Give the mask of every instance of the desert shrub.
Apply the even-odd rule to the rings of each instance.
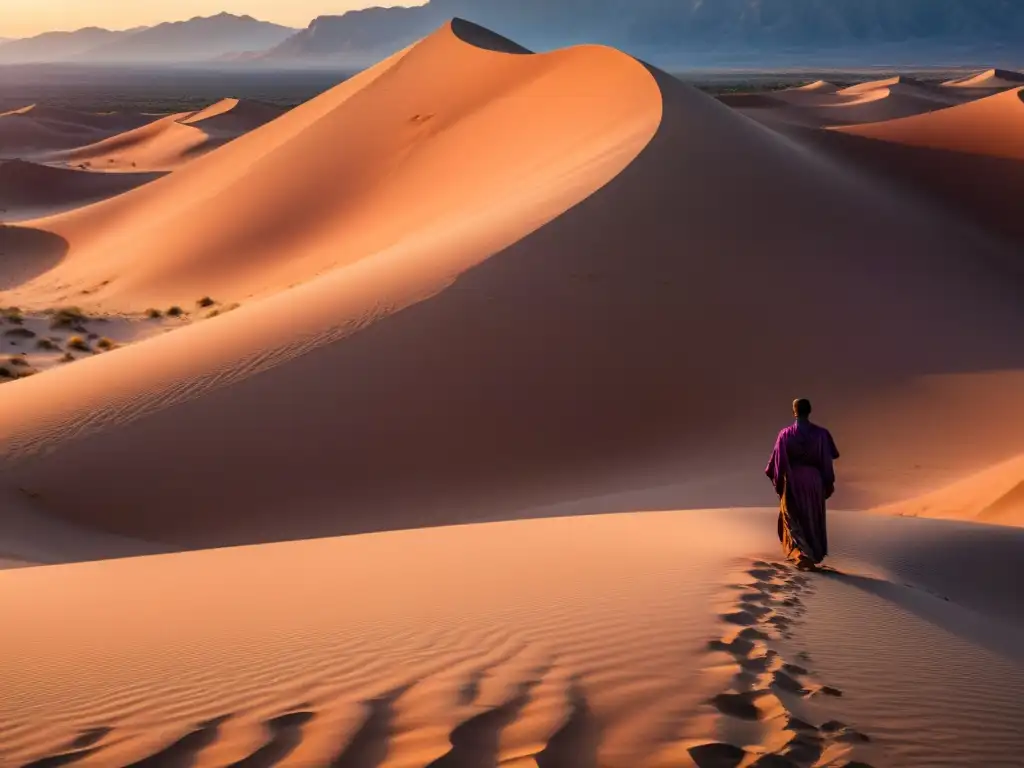
[[[96,346],[100,349],[105,350],[111,350],[117,347],[117,344],[112,340],[106,337],[102,337],[96,342]]]
[[[239,303],[233,303],[219,308],[217,308],[207,313],[206,318],[212,318],[230,312],[240,307]]]
[[[27,367],[29,364],[27,360],[23,357],[17,356],[13,356],[9,358],[8,363],[11,366],[16,366]]]
[[[196,302],[197,306],[201,308],[207,308],[213,306],[216,302],[210,296],[205,296]]]
[[[159,319],[162,315],[161,310],[154,308],[150,308],[146,310],[146,317],[150,319]]]
[[[38,340],[36,344],[37,348],[42,350],[53,351],[59,350],[61,346],[50,339],[44,338]]]
[[[86,339],[78,335],[72,336],[68,339],[67,344],[68,348],[86,352],[90,352],[92,351]]]
[[[35,333],[29,329],[23,328],[15,328],[5,332],[4,336],[12,338],[22,338],[26,339],[36,337]]]
[[[52,314],[50,323],[51,328],[70,328],[75,329],[80,328],[82,323],[89,318],[76,307],[67,307],[55,310]]]
[[[17,307],[10,307],[6,308],[0,309],[0,317],[16,325],[21,325],[24,320],[21,310]]]
[[[72,362],[76,360],[76,359],[70,352],[66,352],[59,360],[59,362],[64,363]]]
[[[5,379],[10,379],[15,378],[15,375],[6,367],[0,366],[0,378]]]
[[[178,317],[185,313],[182,308],[176,305],[170,307],[166,312],[167,315],[171,317]]]

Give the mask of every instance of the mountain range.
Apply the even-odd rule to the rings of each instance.
[[[297,32],[292,28],[257,20],[251,17],[224,13],[209,17],[198,17],[185,21],[163,23],[152,27],[143,27],[122,31],[114,31],[92,27],[72,32],[53,32],[0,44],[0,63],[66,62],[113,63],[184,63],[209,60],[250,51],[263,51],[272,48]]]
[[[433,0],[416,7],[378,7],[314,19],[305,30],[297,30],[243,16],[226,14],[122,32],[91,28],[69,33],[51,33],[0,44],[0,63],[51,61],[113,62],[187,62],[236,60],[284,66],[326,64],[363,65],[423,37],[451,17],[463,17],[508,34],[532,48],[541,49],[582,42],[602,43],[656,59],[682,51],[745,51],[757,53],[800,50],[854,49],[866,45],[925,47],[936,51],[997,50],[1024,38],[1024,3],[1013,0],[556,0]]]

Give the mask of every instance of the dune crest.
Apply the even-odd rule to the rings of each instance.
[[[37,105],[30,105],[22,108],[0,113],[0,158],[21,158],[36,159],[52,152],[98,141],[120,132],[136,128],[154,120],[153,116],[116,113],[98,114]]]
[[[866,125],[836,127],[841,131],[869,138],[902,144],[1020,160],[1024,158],[1024,85],[1007,91],[934,112]]]
[[[966,77],[948,81],[942,84],[947,87],[992,89],[1020,87],[1024,82],[1024,73],[999,69],[991,69]]]
[[[830,82],[822,80],[818,80],[807,84],[789,89],[793,91],[804,92],[829,93],[834,93],[839,90],[837,86]]]
[[[228,98],[198,111],[168,115],[144,126],[115,135],[98,142],[47,156],[48,161],[80,165],[101,171],[172,171],[269,122],[281,114],[283,110],[269,105]]]
[[[1001,525],[1024,527],[1024,454],[1011,459],[965,478],[951,485],[922,496],[874,509],[878,513],[906,516],[993,523]]]

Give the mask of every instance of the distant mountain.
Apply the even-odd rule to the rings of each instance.
[[[33,37],[13,40],[0,45],[0,63],[30,63],[60,61],[71,59],[82,55],[88,51],[135,33],[128,31],[120,32],[94,27],[90,27],[71,32],[48,32]]]
[[[295,29],[258,20],[250,16],[239,16],[224,13],[211,17],[197,17],[187,21],[163,23],[94,48],[78,56],[78,60],[94,62],[188,62],[212,60],[236,53],[264,50],[277,45],[296,33]]]
[[[315,19],[309,27],[258,58],[267,62],[306,62],[376,58],[425,35],[452,16],[464,17],[505,34],[534,49],[582,42],[606,43],[639,54],[677,50],[682,46],[705,50],[718,48],[773,49],[915,43],[962,45],[1012,44],[1024,37],[1024,2],[1006,0],[431,0],[426,5],[409,8],[375,8]]]
[[[245,52],[262,51],[275,46],[296,33],[295,29],[257,20],[249,16],[239,16],[224,13],[211,17],[197,17],[187,21],[163,23],[156,26],[120,31],[91,28],[70,32],[49,33],[0,45],[0,63],[59,62],[71,61],[97,63],[184,63],[207,61]]]

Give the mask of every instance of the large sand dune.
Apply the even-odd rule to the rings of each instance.
[[[864,125],[842,127],[837,129],[865,137],[916,146],[1024,160],[1024,87],[1019,87],[1001,93],[942,110],[895,120]]]
[[[199,111],[168,115],[147,125],[112,136],[101,141],[50,155],[48,160],[87,165],[98,170],[113,171],[168,171],[173,170],[272,120],[281,114],[281,110],[270,105],[233,99],[225,99]]]
[[[133,129],[153,120],[153,116],[117,113],[97,114],[37,105],[32,105],[0,114],[0,159],[34,157],[46,154],[53,151],[95,142],[119,132]]]
[[[1017,397],[1024,325],[1015,252],[957,220],[755,125],[710,98],[613,51],[591,46],[531,57],[479,49],[447,30],[168,177],[109,202],[34,224],[31,231],[67,242],[69,253],[3,299],[26,307],[87,299],[102,308],[127,309],[212,297],[244,304],[230,315],[5,387],[0,435],[11,473],[45,500],[50,512],[127,535],[188,544],[243,542],[491,517],[633,482],[632,469],[659,465],[678,482],[720,480],[717,504],[764,499],[756,470],[794,391],[813,390],[844,447],[847,505],[881,503],[924,490],[1019,452],[1024,416]],[[950,419],[977,396],[1006,405]],[[102,287],[86,298],[67,292],[74,284]],[[964,438],[980,443],[970,455],[959,449]]]
[[[954,181],[964,167],[979,178],[1018,161],[819,130],[825,111],[848,124],[904,108],[921,112],[978,98],[979,89],[941,89],[899,79],[835,94],[823,87],[761,95],[760,123],[620,52],[592,45],[535,55],[492,32],[458,21],[279,118],[234,100],[118,133],[93,159],[174,167],[173,173],[100,203],[61,197],[73,210],[0,228],[0,331],[44,333],[46,310],[70,304],[147,328],[137,343],[0,385],[0,568],[0,760],[3,766],[330,766],[346,768],[780,768],[1014,767],[1023,753],[1024,625],[1020,481],[1024,448],[1024,278],[1006,207]],[[836,506],[890,513],[832,512],[830,571],[805,575],[777,562],[776,510],[727,509],[775,501],[760,470],[794,395],[809,394],[842,449]],[[11,201],[54,204],[74,180],[128,176],[9,164]],[[1013,110],[988,98],[920,117],[962,135]],[[175,304],[190,311],[167,324],[135,314]],[[232,140],[205,153],[189,149],[194,133]],[[242,543],[254,545],[155,555],[169,550]]]
[[[989,89],[1001,89],[1019,87],[1024,83],[1024,73],[1000,69],[990,69],[973,75],[949,81],[943,84],[947,87]]]

